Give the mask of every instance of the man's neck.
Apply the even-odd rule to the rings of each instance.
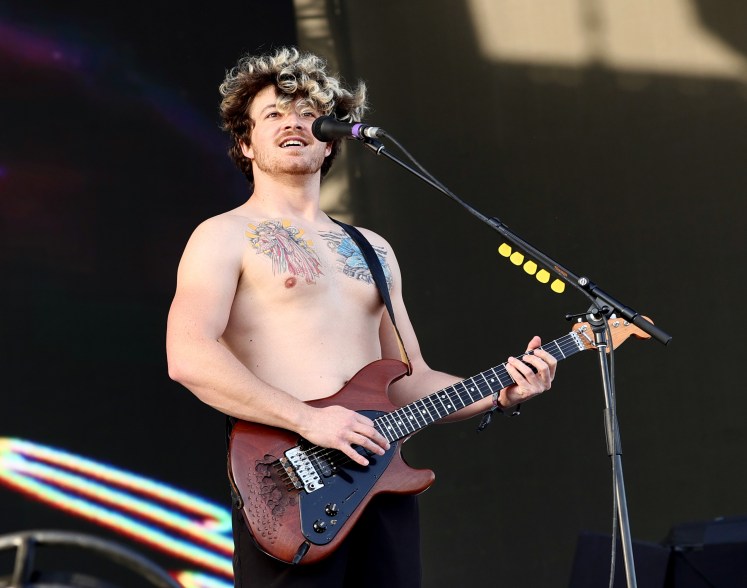
[[[323,214],[320,209],[320,174],[306,175],[277,175],[269,176],[261,173],[254,176],[254,190],[249,203],[251,207],[262,211],[269,216],[305,218],[310,221],[317,221]]]

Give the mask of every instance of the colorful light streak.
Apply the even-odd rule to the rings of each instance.
[[[77,456],[67,452],[15,438],[0,438],[0,483],[31,497],[116,531],[178,558],[189,561],[227,578],[232,578],[232,559],[231,518],[229,510],[177,489],[127,471]],[[219,580],[191,572],[182,572],[190,587],[224,586]]]
[[[184,571],[172,575],[184,588],[233,588],[233,582],[228,583],[228,582],[202,574],[189,571]]]

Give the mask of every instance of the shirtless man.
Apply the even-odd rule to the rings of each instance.
[[[375,284],[357,272],[346,271],[344,252],[358,251],[344,231],[320,209],[320,183],[340,145],[315,140],[310,127],[318,116],[332,114],[343,120],[360,120],[365,108],[365,85],[351,92],[326,72],[323,60],[287,47],[268,55],[243,57],[222,83],[222,122],[234,141],[230,154],[254,188],[245,204],[202,222],[190,237],[179,266],[176,291],[168,318],[167,349],[170,377],[184,385],[204,402],[231,417],[290,430],[317,445],[339,450],[363,466],[368,460],[353,449],[354,444],[381,455],[389,445],[367,417],[340,406],[314,408],[303,402],[332,395],[365,365],[380,358],[401,358],[390,320]],[[420,576],[417,512],[413,497],[382,495],[372,499],[359,522],[335,554],[317,564],[287,566],[256,550],[239,515],[234,520],[236,585],[269,586],[419,586]],[[390,399],[399,407],[462,379],[430,368],[423,359],[403,301],[400,269],[389,243],[372,231],[360,229],[382,257],[397,324],[412,365],[412,373],[390,386]],[[509,357],[507,368],[516,384],[502,390],[497,400],[504,409],[549,389],[555,372],[555,358],[541,350],[538,336],[527,347],[536,351],[522,362]],[[490,397],[452,414],[447,420],[467,418],[492,408]],[[386,570],[386,581],[376,577],[374,568]]]

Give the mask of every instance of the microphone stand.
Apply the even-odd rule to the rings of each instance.
[[[429,173],[390,136],[382,129],[377,129],[378,136],[390,138],[417,165],[416,169],[390,153],[381,142],[372,138],[361,139],[370,150],[391,160],[458,203],[473,215],[502,235],[505,239],[552,270],[562,280],[579,291],[592,302],[585,315],[594,332],[605,400],[605,429],[607,450],[613,466],[613,484],[624,558],[627,583],[629,588],[637,588],[621,457],[621,444],[615,404],[614,389],[607,359],[608,335],[607,318],[614,314],[633,324],[664,345],[669,343],[671,336],[630,307],[617,300],[588,278],[577,275],[557,262],[510,230],[502,221],[495,217],[487,217],[459,198]]]

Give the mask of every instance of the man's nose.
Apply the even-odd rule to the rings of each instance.
[[[285,128],[302,128],[303,124],[302,123],[303,119],[296,111],[290,111],[285,118]]]

